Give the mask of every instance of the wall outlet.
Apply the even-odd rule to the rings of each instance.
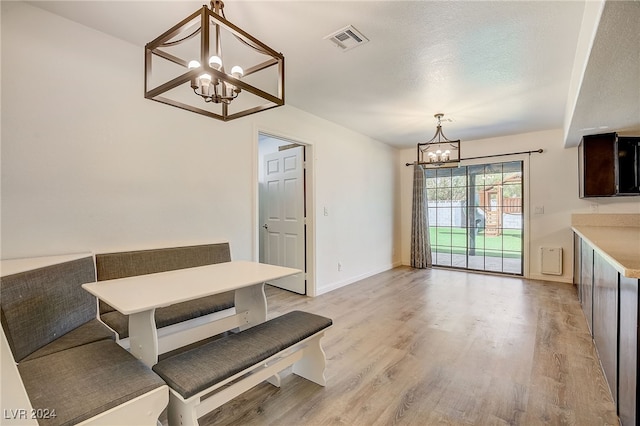
[[[342,271],[342,264],[343,263],[339,262],[337,264],[337,269],[339,272]]]
[[[590,206],[590,211],[593,213],[597,213],[599,205],[596,203],[591,203]]]
[[[534,214],[544,214],[544,206],[542,205],[538,206],[534,206]]]

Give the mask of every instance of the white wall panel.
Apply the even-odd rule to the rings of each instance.
[[[279,202],[279,197],[273,196],[275,197],[268,197],[266,203],[267,218],[271,219],[278,219],[280,216],[280,211],[281,205]],[[280,180],[266,182],[267,189],[270,194],[279,194]]]
[[[286,179],[283,183],[284,188],[283,195],[284,201],[283,205],[284,209],[284,215],[283,219],[286,221],[297,221],[297,215],[296,190],[299,183],[297,179]]]
[[[284,248],[284,252],[285,266],[293,268],[296,268],[300,259],[298,258],[297,254],[300,253],[299,246],[301,244],[300,237],[302,237],[295,234],[286,234],[283,240]]]

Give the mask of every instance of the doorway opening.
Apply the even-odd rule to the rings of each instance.
[[[258,137],[258,256],[260,262],[299,269],[302,273],[268,283],[274,286],[300,294],[308,294],[307,281],[307,190],[307,181],[306,164],[307,146],[295,141],[265,133],[259,132]]]

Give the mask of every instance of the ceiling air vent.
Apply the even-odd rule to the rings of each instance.
[[[350,25],[323,38],[329,40],[332,42],[343,51],[346,51],[363,44],[367,43],[369,40],[352,26]]]

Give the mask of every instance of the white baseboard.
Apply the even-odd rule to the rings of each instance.
[[[372,276],[389,270],[402,265],[403,264],[399,261],[393,263],[369,272],[353,277],[349,278],[329,284],[317,289],[316,296],[318,296],[348,285]]]
[[[573,284],[573,278],[571,277],[556,276],[552,275],[538,274],[529,274],[529,276],[525,277],[526,279],[546,281],[557,282],[569,284]]]
[[[396,261],[396,262],[366,273],[329,284],[317,289],[317,293],[316,296],[327,293],[361,280],[397,267],[404,266],[411,266],[401,261]],[[573,280],[572,277],[567,277],[550,275],[536,274],[530,274],[526,279],[545,281],[556,282],[568,284],[573,284]],[[474,272],[473,270],[468,272]]]

